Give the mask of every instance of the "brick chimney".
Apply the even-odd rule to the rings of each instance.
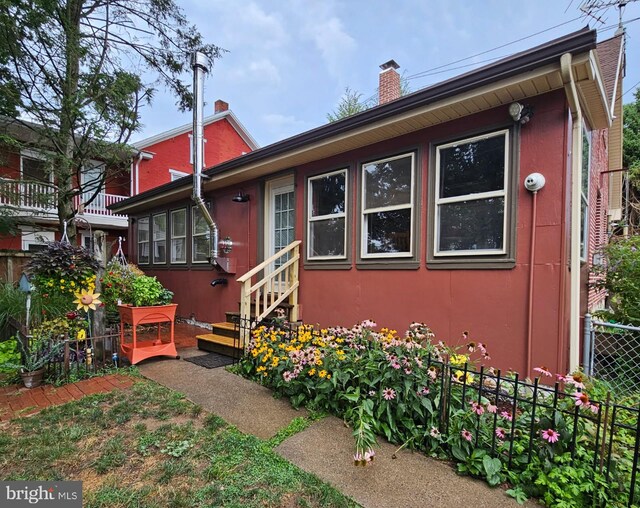
[[[390,60],[380,66],[381,70],[379,76],[379,104],[381,105],[397,99],[400,97],[400,74],[395,70],[399,68],[399,66],[394,60]]]
[[[219,99],[215,101],[214,106],[214,113],[216,114],[221,113],[228,110],[230,108],[229,107],[228,103],[222,100]]]

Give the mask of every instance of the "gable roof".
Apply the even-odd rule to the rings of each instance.
[[[624,34],[619,34],[611,38],[597,44],[597,53],[602,72],[608,102],[612,111],[614,105],[616,92],[619,85],[619,78],[624,74],[624,53],[623,48],[624,38]]]
[[[237,118],[231,110],[228,110],[203,118],[203,127],[220,121],[226,118],[239,135],[252,150],[258,149],[259,145]],[[192,131],[193,124],[190,123],[168,130],[133,143],[132,145],[139,150],[144,151],[144,149],[152,145]]]
[[[423,89],[393,101],[326,125],[307,131],[210,168],[204,172],[208,177],[203,184],[205,191],[227,186],[334,155],[478,112],[564,87],[560,69],[560,57],[567,52],[573,55],[572,64],[578,87],[583,96],[594,97],[584,109],[593,126],[606,126],[610,121],[600,73],[594,51],[596,47],[596,32],[586,27],[565,36]],[[193,177],[185,178],[156,188],[114,205],[114,209],[125,212],[133,212],[189,196]]]

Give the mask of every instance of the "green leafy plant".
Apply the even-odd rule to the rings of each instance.
[[[606,261],[603,267],[598,267],[594,269],[597,276],[594,285],[597,289],[605,289],[609,292],[611,312],[602,316],[624,324],[635,326],[640,326],[640,236],[631,236],[633,237],[616,239],[605,247],[604,254]]]
[[[170,303],[173,297],[173,293],[163,287],[161,283],[154,277],[143,275],[134,278],[131,287],[131,303],[135,306],[142,306],[165,305]]]
[[[37,371],[43,368],[62,351],[64,344],[61,342],[53,342],[45,338],[39,337],[31,340],[31,343],[27,346],[20,340],[17,341],[21,354],[17,361],[10,359],[5,363],[0,365],[0,367],[7,369],[19,370],[21,372],[28,373]]]
[[[20,352],[18,348],[17,340],[13,337],[0,343],[0,373],[5,373],[12,372],[16,369],[7,366],[17,364],[20,360]]]
[[[403,336],[390,329],[374,330],[375,323],[367,321],[350,328],[317,329],[305,324],[293,331],[274,326],[254,329],[239,369],[241,373],[273,389],[277,395],[289,397],[294,406],[305,405],[340,416],[352,427],[355,444],[354,464],[365,465],[373,460],[377,436],[384,436],[401,447],[420,450],[437,457],[456,460],[458,472],[484,479],[493,487],[508,481],[512,486],[511,494],[520,504],[530,497],[541,499],[547,505],[562,508],[597,505],[626,506],[631,481],[638,414],[636,400],[626,401],[627,409],[619,408],[615,421],[626,426],[614,429],[611,465],[607,473],[608,484],[594,468],[594,450],[603,406],[592,402],[591,397],[605,398],[608,388],[591,380],[580,371],[555,377],[544,367],[533,369],[542,377],[559,380],[563,389],[558,393],[544,383],[525,382],[513,374],[503,375],[498,379],[494,370],[486,367],[481,373],[476,365],[479,358],[488,359],[486,347],[463,334],[463,342],[455,346],[435,343],[433,334],[424,324],[414,323]]]
[[[16,285],[8,282],[0,282],[0,334],[4,329],[5,331],[10,317],[22,324],[26,324],[26,310],[27,294],[19,289]],[[67,295],[46,294],[46,297],[37,289],[31,293],[30,326],[36,326],[46,319],[63,314],[70,309],[70,301]],[[0,337],[0,339],[5,338],[13,332],[9,332],[5,337]]]
[[[99,266],[98,262],[87,249],[60,242],[49,242],[46,248],[34,254],[27,266],[27,270],[32,276],[31,281],[45,299],[53,295],[64,295],[70,302],[76,293],[78,293],[83,289],[93,291],[95,288],[96,272]]]

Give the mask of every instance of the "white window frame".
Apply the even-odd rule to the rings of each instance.
[[[23,158],[27,158],[45,161],[47,160],[46,156],[41,152],[36,150],[30,149],[22,149],[20,152],[20,176],[21,180],[24,180]],[[52,170],[48,176],[48,182],[42,182],[43,184],[47,183],[53,185],[54,181],[54,176]]]
[[[588,140],[589,148],[587,155],[587,168],[586,166],[587,176],[586,180],[587,182],[586,196],[582,185],[583,179],[583,175],[581,174],[580,186],[581,202],[581,207],[584,205],[585,210],[584,217],[581,222],[581,240],[580,259],[582,262],[586,262],[588,257],[590,236],[589,232],[590,228],[590,204],[589,200],[591,188],[591,164],[592,142],[593,142],[592,133],[588,128],[585,122],[583,120],[582,127],[582,137],[586,136]],[[582,173],[584,165],[584,160],[580,171]],[[585,154],[582,154],[583,158]]]
[[[187,232],[188,228],[187,215],[187,208],[181,208],[183,209],[171,210],[170,215],[170,264],[187,264]],[[184,239],[184,260],[178,261],[174,259],[173,244],[174,239]],[[173,216],[183,212],[184,216],[184,220],[185,228],[184,235],[176,235],[174,232],[174,227]]]
[[[190,175],[190,173],[185,172],[169,168],[171,169],[168,170],[170,174],[170,181],[172,182],[184,177]]]
[[[510,164],[510,136],[509,129],[505,129],[459,140],[436,146],[435,174],[435,207],[433,249],[434,257],[472,256],[503,255],[507,253],[508,233],[509,190]],[[504,135],[505,142],[504,147],[504,174],[502,190],[468,194],[447,198],[440,198],[440,150]],[[440,214],[440,205],[468,201],[473,201],[491,198],[504,197],[502,249],[477,249],[450,251],[439,251]]]
[[[152,217],[152,229],[151,233],[152,237],[152,245],[153,249],[151,259],[152,263],[160,265],[166,264],[167,260],[167,230],[168,224],[166,211],[161,213],[153,214]],[[156,238],[156,217],[164,217],[165,223],[164,234],[164,238]],[[165,248],[164,255],[164,260],[156,260],[156,243],[164,241]]]
[[[307,258],[310,260],[322,260],[347,259],[347,217],[349,189],[348,180],[348,169],[344,168],[331,172],[313,176],[308,179],[307,204]],[[313,181],[332,176],[338,174],[344,174],[345,181],[344,200],[344,212],[335,213],[324,215],[313,216],[312,208],[313,198]],[[344,252],[342,255],[322,256],[313,255],[311,251],[311,227],[313,222],[340,218],[344,218]]]
[[[365,259],[390,258],[411,258],[414,256],[415,214],[415,196],[416,174],[416,157],[414,152],[407,152],[399,155],[368,161],[360,166],[361,182],[361,248],[360,258]],[[366,204],[366,184],[365,167],[372,164],[380,164],[395,160],[406,158],[411,157],[411,181],[410,202],[406,204],[378,207],[369,209],[365,208]],[[387,253],[367,253],[367,243],[368,226],[367,217],[370,214],[388,211],[402,210],[409,209],[411,210],[409,252]]]
[[[192,207],[191,210],[191,260],[192,264],[205,264],[209,262],[208,259],[200,260],[196,260],[195,257],[196,251],[194,238],[204,236],[208,238],[210,234],[208,229],[203,233],[195,234],[195,224],[196,226],[195,215],[197,213],[201,213],[198,207]]]
[[[48,231],[38,230],[32,227],[23,226],[20,227],[21,235],[21,243],[23,251],[29,251],[30,245],[45,245],[49,242],[55,241],[55,231]]]
[[[138,225],[136,233],[137,253],[137,260],[139,265],[146,265],[150,264],[152,258],[151,251],[151,246],[150,242],[151,238],[151,221],[149,216],[138,218]],[[140,222],[147,221],[148,230],[148,238],[145,242],[140,240]],[[141,251],[140,246],[145,243],[149,245],[147,250],[148,254],[148,258],[146,262],[142,261],[140,255]]]

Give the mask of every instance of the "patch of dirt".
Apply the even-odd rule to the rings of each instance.
[[[194,428],[201,428],[203,424],[202,412],[200,415],[176,415],[164,420],[153,418],[144,418],[137,416],[127,422],[127,426],[133,428],[139,424],[144,424],[148,432],[153,432],[159,428],[166,425],[184,425],[190,422],[194,424]]]

